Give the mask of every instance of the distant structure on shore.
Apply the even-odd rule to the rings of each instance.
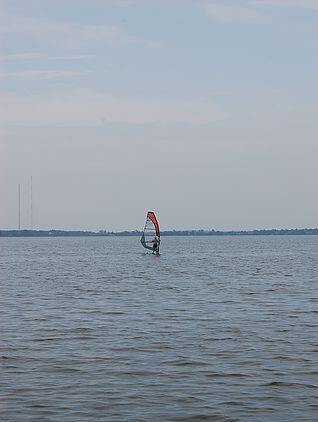
[[[304,228],[302,229],[265,229],[267,230],[235,231],[197,230],[189,230],[177,231],[179,230],[165,231],[161,232],[162,236],[238,236],[269,235],[318,235],[318,228]],[[80,236],[91,237],[108,237],[131,236],[141,236],[141,232],[136,230],[134,231],[123,231],[117,232],[101,230],[97,232],[91,231],[75,231],[53,230],[0,230],[0,237],[76,237]]]

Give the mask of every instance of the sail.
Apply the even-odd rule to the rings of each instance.
[[[144,248],[151,250],[153,250],[152,241],[155,236],[157,237],[158,243],[158,250],[159,252],[160,238],[160,230],[158,222],[154,212],[148,210],[147,214],[145,226],[140,240]]]

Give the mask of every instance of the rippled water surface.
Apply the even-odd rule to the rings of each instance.
[[[161,257],[144,254],[137,238],[0,238],[0,420],[10,421],[316,421],[318,413],[317,318],[317,256],[318,236],[257,236],[251,237],[168,237],[163,239]]]

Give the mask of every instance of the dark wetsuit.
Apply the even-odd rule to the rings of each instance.
[[[157,239],[155,239],[152,241],[153,245],[152,250],[153,248],[153,253],[157,253],[159,252],[158,247],[159,246],[158,243]]]

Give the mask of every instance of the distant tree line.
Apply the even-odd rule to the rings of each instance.
[[[305,228],[299,229],[277,229],[255,230],[244,231],[244,230],[237,231],[233,230],[229,231],[205,230],[202,229],[198,230],[177,230],[163,231],[161,232],[162,236],[238,236],[245,235],[243,236],[260,235],[318,235],[318,228]],[[131,231],[123,231],[117,232],[102,230],[97,232],[91,231],[77,231],[55,230],[0,230],[0,237],[72,237],[76,236],[97,237],[106,236],[104,237],[135,236],[141,236],[142,232],[137,230]]]

